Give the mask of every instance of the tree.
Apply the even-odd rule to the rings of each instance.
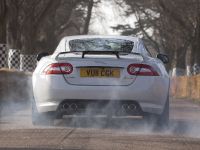
[[[143,38],[151,44],[153,48],[158,50],[163,49],[169,54],[173,61],[171,63],[169,67],[172,68],[184,68],[187,66],[192,66],[195,62],[200,64],[199,55],[199,20],[200,14],[199,0],[194,0],[190,1],[184,0],[169,1],[159,0],[148,0],[150,1],[142,0],[133,0],[135,1],[127,0],[121,0],[120,2],[126,4],[130,8],[126,10],[127,12],[127,17],[131,14],[135,14],[137,20],[136,24],[136,28],[133,29],[129,27],[121,25],[113,28],[117,30],[121,30],[121,34],[129,34],[143,35]],[[195,56],[195,58],[192,57]]]
[[[7,12],[7,43],[9,48],[13,48],[20,49],[22,54],[31,54],[36,53],[43,50],[52,52],[55,48],[59,41],[62,36],[77,34],[87,34],[89,30],[89,26],[92,13],[92,9],[94,4],[100,1],[100,0],[95,1],[91,0],[45,0],[6,0]]]
[[[4,0],[0,0],[0,43],[4,43],[5,45],[6,41],[6,1]]]
[[[87,13],[85,21],[84,29],[83,30],[83,34],[88,34],[89,29],[89,25],[92,13],[93,5],[94,5],[94,1],[93,0],[89,0],[88,3],[87,9]]]

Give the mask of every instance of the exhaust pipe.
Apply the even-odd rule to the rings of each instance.
[[[122,106],[122,110],[126,111],[128,108],[128,104],[123,104]]]
[[[130,104],[129,106],[128,104],[128,109],[131,110],[136,110],[137,108],[135,104]]]
[[[66,104],[63,104],[63,109],[66,109],[64,110],[69,109],[70,105],[68,103],[64,103]]]
[[[132,111],[137,109],[137,106],[134,104],[129,104],[131,105],[125,104],[124,105],[123,103],[122,108],[123,111],[132,110]]]
[[[75,103],[72,103],[70,106],[71,109],[76,111],[78,107]]]

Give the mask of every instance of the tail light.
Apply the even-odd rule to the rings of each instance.
[[[46,74],[71,74],[73,70],[73,66],[71,64],[67,63],[55,63],[51,64],[45,68],[43,72]]]
[[[127,72],[131,75],[146,76],[159,76],[159,75],[154,69],[154,68],[146,64],[130,64],[127,68]]]

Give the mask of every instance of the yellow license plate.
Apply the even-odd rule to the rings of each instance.
[[[108,78],[120,78],[120,69],[118,68],[80,68],[80,77],[93,77]]]

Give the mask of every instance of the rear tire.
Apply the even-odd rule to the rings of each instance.
[[[43,113],[39,113],[36,106],[35,101],[32,101],[32,124],[36,126],[52,126],[54,125],[54,121],[55,117],[54,117],[55,115],[51,112]]]
[[[152,124],[153,123],[155,125],[156,129],[163,129],[168,128],[169,124],[169,99],[168,97],[164,107],[162,114],[158,115],[152,114],[146,114],[144,115],[144,119],[146,120],[148,124]]]
[[[169,125],[169,97],[168,97],[163,111],[161,115],[158,116],[157,121],[157,126],[163,128],[167,128]]]

